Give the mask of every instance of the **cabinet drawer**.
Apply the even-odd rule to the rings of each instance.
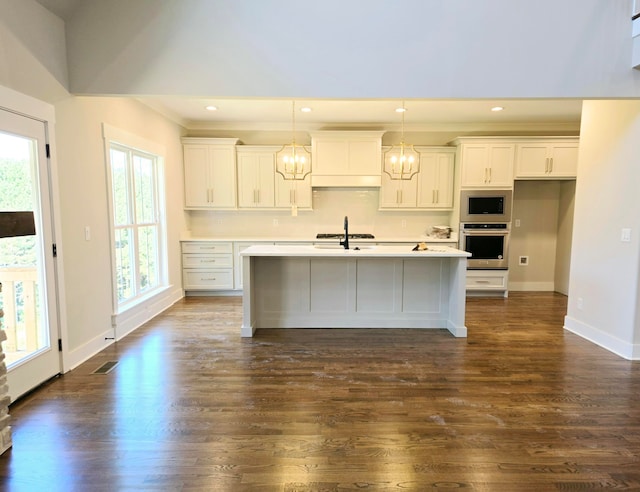
[[[183,242],[182,245],[182,253],[232,253],[233,250],[231,242]]]
[[[506,275],[483,275],[473,276],[467,275],[466,285],[467,289],[506,289]]]
[[[183,274],[184,290],[201,290],[224,289],[233,289],[233,274],[231,269],[184,269]]]
[[[233,258],[231,254],[182,254],[183,262],[183,268],[195,268],[199,267],[204,268],[231,268],[233,264]]]

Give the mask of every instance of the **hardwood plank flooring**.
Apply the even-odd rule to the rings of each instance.
[[[562,329],[566,297],[547,293],[514,293],[507,299],[467,299],[468,339],[456,339],[445,330],[291,330],[260,330],[253,339],[240,339],[241,298],[187,298],[70,373],[56,379],[12,406],[14,448],[0,458],[2,490],[93,491],[150,490],[262,491],[429,490],[453,488],[484,491],[524,491],[610,489],[640,490],[640,363],[624,360]],[[108,375],[91,374],[106,361],[119,361]]]

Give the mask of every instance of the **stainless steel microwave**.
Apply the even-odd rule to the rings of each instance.
[[[461,190],[460,215],[460,222],[492,222],[509,223],[511,219],[512,190]]]

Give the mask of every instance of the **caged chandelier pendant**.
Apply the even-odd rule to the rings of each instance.
[[[295,137],[296,128],[295,127],[295,100],[292,103],[292,139],[291,144],[285,145],[276,154],[276,172],[282,176],[284,180],[304,180],[311,172],[311,153],[304,146],[296,144]]]
[[[403,101],[402,107],[395,109],[402,115],[401,124],[401,139],[399,145],[395,145],[385,152],[383,171],[388,175],[391,180],[411,180],[420,170],[420,153],[414,149],[413,145],[405,144],[404,131],[404,122],[406,109]]]

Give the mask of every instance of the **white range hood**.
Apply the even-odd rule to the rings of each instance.
[[[383,131],[322,131],[312,133],[312,168],[311,183],[313,187],[381,187],[382,139]]]

